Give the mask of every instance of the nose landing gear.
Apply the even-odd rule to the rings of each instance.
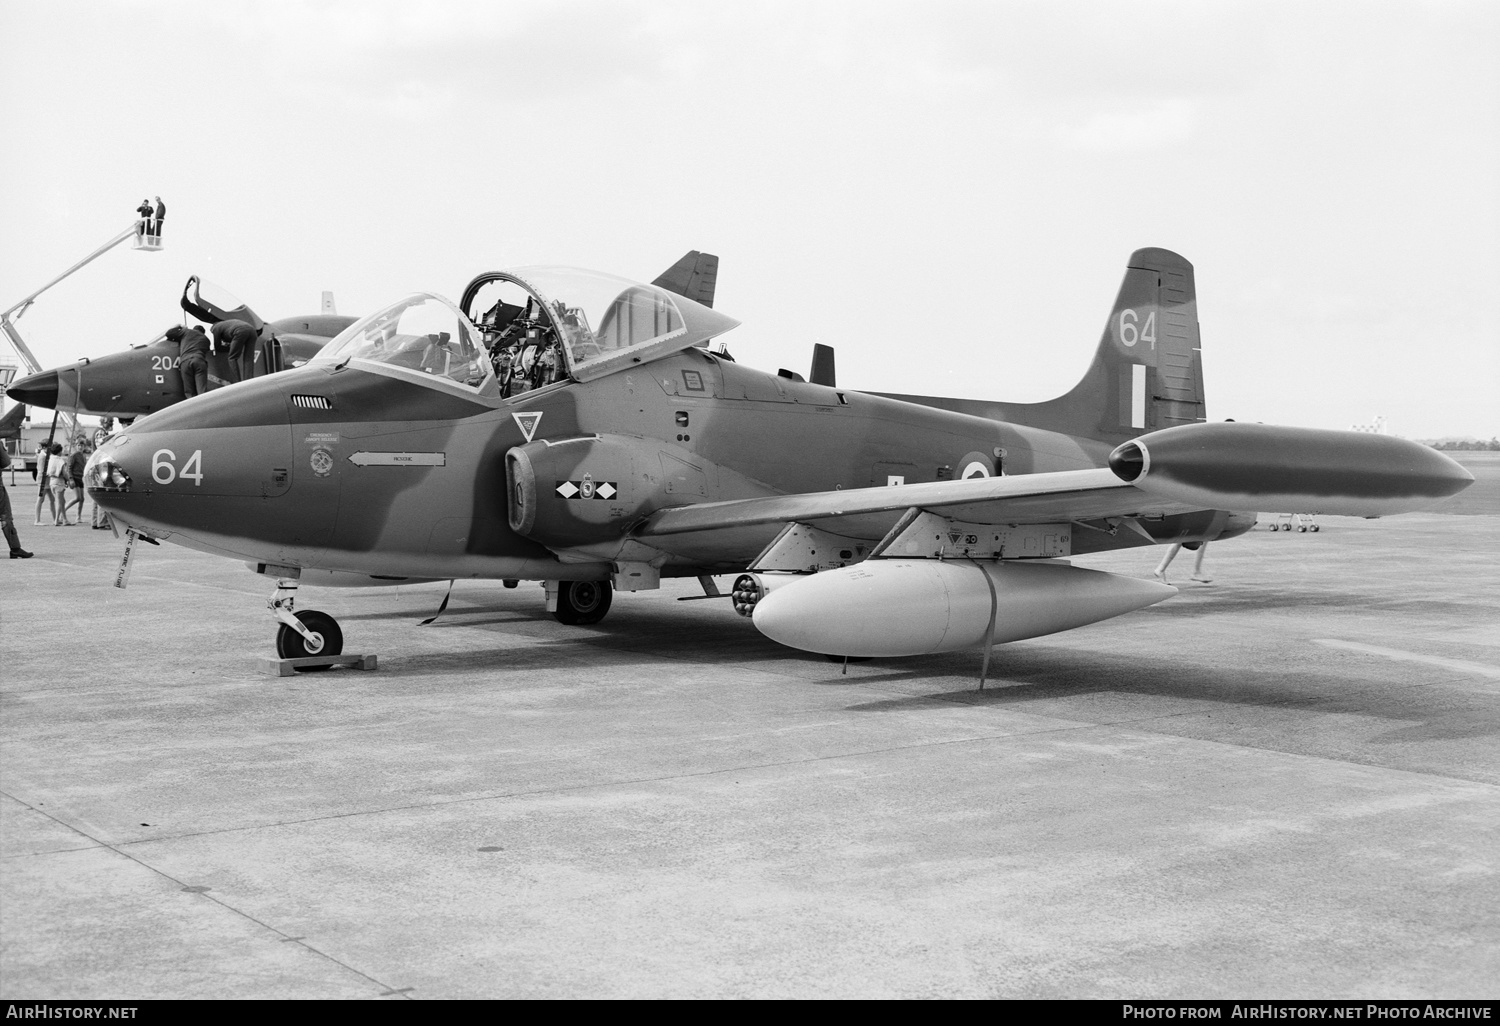
[[[327,614],[316,610],[293,611],[297,581],[281,579],[269,603],[272,613],[281,624],[277,634],[276,645],[278,655],[284,659],[338,655],[342,653],[343,640],[341,631],[335,619]],[[309,666],[297,668],[304,671],[327,669],[327,666]]]

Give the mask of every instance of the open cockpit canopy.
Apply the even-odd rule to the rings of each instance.
[[[416,294],[356,321],[325,346],[310,363],[344,365],[354,362],[384,367],[488,394],[495,391],[490,359],[478,331],[451,302],[433,294]]]
[[[187,280],[180,303],[183,310],[209,325],[224,320],[242,320],[258,331],[263,327],[264,323],[260,317],[235,295],[222,287],[193,275]]]
[[[587,381],[693,346],[704,344],[740,322],[664,289],[597,272],[565,267],[529,267],[482,275],[469,284],[459,307],[432,293],[417,294],[360,319],[336,336],[311,362],[339,366],[354,362],[459,386],[487,395],[508,398],[567,379]]]
[[[692,346],[705,345],[708,340],[736,326],[740,322],[665,289],[598,272],[566,267],[537,266],[481,275],[467,286],[461,304],[463,311],[483,334],[507,395],[566,377],[585,382]],[[512,388],[506,391],[508,372]]]

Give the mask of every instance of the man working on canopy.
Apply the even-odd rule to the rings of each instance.
[[[198,326],[187,327],[175,326],[166,332],[167,340],[177,342],[179,346],[179,370],[185,397],[190,398],[207,391],[209,342],[207,337]]]
[[[231,380],[237,382],[256,375],[255,364],[259,349],[259,333],[248,322],[231,319],[215,323],[211,329],[216,353],[227,347]]]

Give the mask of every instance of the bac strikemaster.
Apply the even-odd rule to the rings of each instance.
[[[807,651],[850,656],[910,656],[1038,636],[1110,618],[1174,595],[1165,584],[1075,567],[1068,557],[1137,544],[1228,539],[1249,529],[1257,511],[1382,516],[1425,508],[1469,485],[1472,476],[1444,455],[1408,440],[1358,433],[1206,421],[1192,265],[1171,251],[1145,248],[1133,254],[1091,366],[1071,392],[1048,402],[1025,404],[863,393],[836,384],[831,349],[816,348],[810,377],[748,369],[707,344],[739,323],[711,308],[717,259],[693,252],[652,286],[575,268],[533,267],[477,276],[455,304],[434,294],[415,295],[357,321],[303,365],[154,412],[98,449],[87,469],[88,492],[131,532],[242,560],[277,581],[278,648],[283,657],[340,653],[343,634],[329,615],[290,608],[295,585],[374,584],[472,578],[545,581],[547,607],[562,623],[589,624],[604,617],[614,592],[657,588],[663,576],[698,576],[714,594],[713,575],[736,574],[732,604],[773,640]]]

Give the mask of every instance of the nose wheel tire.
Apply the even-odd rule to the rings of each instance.
[[[564,581],[559,584],[557,607],[554,616],[559,622],[571,625],[589,625],[601,621],[609,610],[612,600],[612,585],[607,581]]]
[[[314,656],[331,656],[341,654],[343,642],[342,632],[334,618],[320,611],[306,610],[294,613],[296,617],[315,636],[311,642],[290,626],[284,624],[279,628],[276,641],[277,652],[280,657],[286,659]],[[308,667],[303,669],[326,669],[326,667]]]

